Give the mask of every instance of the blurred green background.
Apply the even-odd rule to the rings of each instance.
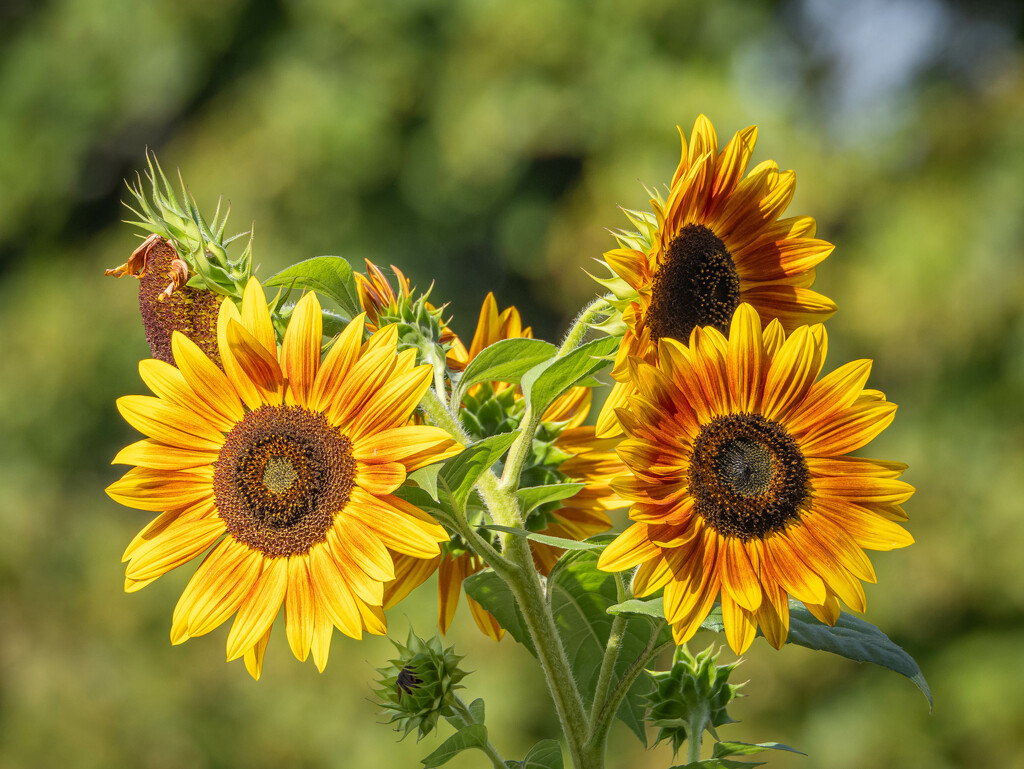
[[[810,754],[770,756],[775,767],[1024,767],[1024,586],[1021,481],[1024,476],[1024,88],[1022,7],[1018,2],[922,0],[727,0],[723,2],[546,0],[253,1],[7,0],[0,4],[0,593],[0,767],[300,767],[415,766],[438,740],[396,742],[370,704],[373,670],[390,656],[387,641],[336,639],[325,675],[292,659],[282,633],[274,635],[260,683],[222,658],[227,627],[177,648],[167,641],[172,608],[192,569],[186,567],[132,596],[122,593],[121,551],[149,515],[114,505],[101,490],[119,474],[108,459],[134,436],[113,409],[115,396],[142,391],[135,364],[147,354],[131,279],[104,279],[102,269],[122,263],[139,240],[122,219],[123,180],[142,168],[147,145],[169,171],[179,167],[204,209],[224,192],[239,230],[254,222],[261,276],[317,253],[396,264],[451,306],[457,330],[468,335],[485,292],[518,306],[540,336],[555,337],[596,288],[581,271],[613,243],[605,229],[625,226],[617,206],[646,207],[643,187],[667,183],[678,159],[677,123],[686,128],[704,111],[724,138],[752,122],[761,127],[755,161],[771,158],[797,171],[798,191],[789,213],[816,216],[820,235],[838,244],[815,284],[841,307],[830,327],[832,366],[855,357],[876,358],[872,382],[902,407],[894,424],[867,454],[910,462],[912,549],[875,556],[880,584],[868,587],[868,617],[917,657],[935,692],[934,713],[910,683],[891,673],[791,647],[777,653],[758,640],[740,672],[751,681],[722,738],[785,742]],[[510,638],[495,646],[476,632],[463,606],[450,637],[467,657],[469,697],[485,696],[492,737],[509,759],[556,731],[540,674]],[[647,752],[620,726],[612,738],[610,766],[667,768],[673,762],[666,746]],[[425,587],[390,616],[398,639],[411,623],[429,633],[434,595]],[[479,766],[483,756],[470,752],[451,766]]]

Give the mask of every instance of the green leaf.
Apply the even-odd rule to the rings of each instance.
[[[525,537],[530,540],[567,550],[588,550],[599,552],[603,550],[605,545],[591,542],[555,537],[512,527],[508,527],[494,524],[480,526],[486,529],[499,531]]]
[[[472,717],[477,724],[483,724],[485,720],[485,701],[481,698],[477,698],[468,705],[468,709]]]
[[[793,643],[810,649],[827,651],[858,662],[869,662],[889,669],[908,677],[921,691],[932,707],[933,701],[929,686],[915,660],[874,625],[844,613],[840,614],[834,628],[818,621],[801,603],[790,600],[790,628],[787,643]]]
[[[766,762],[744,762],[736,761],[725,758],[710,758],[699,761],[672,767],[669,769],[744,769],[764,765]]]
[[[523,514],[526,515],[539,506],[548,502],[562,500],[574,495],[584,488],[587,484],[579,483],[562,483],[549,485],[521,488],[516,492]]]
[[[536,651],[526,626],[522,613],[509,588],[493,571],[486,569],[466,578],[463,583],[466,593],[491,613],[499,623],[516,641],[524,646],[536,657]]]
[[[598,553],[590,551],[573,551],[562,556],[548,577],[548,590],[553,614],[584,701],[592,701],[613,619],[608,613],[608,608],[618,603],[615,576],[597,569]],[[636,659],[640,657],[653,633],[658,633],[657,644],[671,641],[671,636],[667,624],[652,624],[646,617],[627,620],[614,668],[613,685]],[[640,741],[646,745],[644,696],[651,690],[651,681],[645,672],[630,687],[616,715],[634,732]]]
[[[347,260],[337,256],[319,256],[298,263],[285,269],[264,281],[266,286],[284,286],[290,288],[305,288],[313,290],[333,300],[342,310],[353,317],[362,312],[362,309],[352,269]]]
[[[791,752],[803,755],[807,755],[800,751],[781,743],[771,742],[757,744],[753,744],[740,742],[718,742],[714,745],[713,754],[713,758],[723,758],[732,755],[751,755],[770,750],[779,750]]]
[[[483,725],[475,724],[461,729],[450,737],[421,762],[428,769],[441,766],[462,751],[473,748],[483,749],[487,742],[487,730]]]
[[[516,763],[523,769],[563,769],[563,759],[560,745],[556,740],[547,739],[539,742],[529,751],[523,761]]]
[[[611,337],[603,338],[586,343],[564,357],[543,362],[531,369],[522,376],[521,385],[528,404],[534,409],[534,413],[541,413],[560,395],[583,380],[587,379],[612,363],[606,358],[619,346],[619,340]]]
[[[555,346],[543,340],[522,338],[500,340],[482,350],[469,364],[459,380],[453,402],[459,403],[472,385],[482,382],[497,381],[518,384],[525,373],[539,364],[553,357],[556,352]]]
[[[408,485],[404,485],[392,493],[420,509],[433,515],[443,517],[454,517],[454,512],[446,500],[436,500],[424,489]]]
[[[643,616],[665,620],[663,599],[659,594],[656,598],[630,599],[624,602],[608,607],[608,613],[614,615],[621,614]],[[714,632],[721,632],[725,629],[722,621],[720,605],[716,604],[702,623],[700,628]]]
[[[433,500],[438,501],[439,499],[437,486],[438,484],[438,475],[444,463],[436,463],[419,469],[408,474],[407,478],[414,483],[421,489],[427,492]]]
[[[460,453],[446,462],[440,472],[439,479],[450,499],[454,509],[460,512],[464,512],[467,500],[477,479],[501,458],[518,435],[518,430],[488,437],[467,447]]]

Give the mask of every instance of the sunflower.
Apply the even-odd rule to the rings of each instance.
[[[592,426],[581,426],[590,411],[591,390],[577,386],[555,400],[544,413],[533,456],[528,459],[521,478],[521,486],[536,486],[562,482],[587,484],[578,493],[562,501],[545,505],[531,512],[526,521],[527,529],[551,536],[581,540],[611,528],[607,511],[621,507],[624,501],[609,487],[610,480],[626,469],[613,450],[619,439],[597,439]],[[486,567],[484,561],[465,547],[455,535],[451,541],[442,545],[442,554],[431,563],[414,563],[400,556],[396,557],[396,580],[386,588],[385,609],[395,604],[437,570],[438,574],[438,625],[445,634],[455,617],[463,580]],[[532,338],[532,328],[523,326],[521,315],[514,306],[499,311],[494,294],[488,293],[483,303],[469,350],[456,338],[448,357],[456,356],[457,370],[463,370],[482,350],[500,340],[515,338]],[[462,411],[465,426],[475,439],[515,428],[510,422],[494,429],[473,414],[475,405],[482,404],[488,412],[499,400],[505,410],[522,417],[515,407],[521,404],[521,395],[507,382],[484,382],[471,387]],[[499,641],[504,632],[495,618],[468,595],[466,599],[478,628],[489,637]],[[530,542],[535,565],[542,574],[548,574],[564,550],[542,543]],[[480,532],[485,536],[492,536],[485,529]]]
[[[720,153],[714,127],[703,114],[696,121],[688,146],[681,128],[682,154],[665,201],[655,195],[652,217],[642,215],[634,220],[647,234],[619,237],[621,247],[603,254],[610,269],[627,284],[633,299],[623,311],[626,330],[611,374],[616,381],[597,422],[598,435],[618,433],[614,413],[636,389],[629,379],[629,357],[640,357],[653,364],[659,340],[669,338],[685,342],[695,326],[711,326],[725,333],[739,303],[750,303],[765,324],[776,317],[788,333],[800,325],[827,320],[836,310],[833,301],[809,288],[815,278],[815,266],[831,253],[834,245],[815,237],[815,220],[806,216],[779,219],[796,190],[793,171],[780,172],[776,162],[764,161],[744,176],[756,142],[756,125],[738,132]]]
[[[860,613],[866,608],[861,581],[875,582],[875,573],[863,550],[889,550],[911,544],[914,540],[897,522],[907,520],[901,506],[915,489],[898,478],[907,466],[900,463],[846,456],[869,442],[891,422],[896,408],[879,391],[864,389],[871,363],[865,359],[846,364],[818,380],[828,342],[822,324],[800,327],[787,338],[778,319],[763,329],[755,307],[742,303],[732,318],[728,339],[715,328],[694,328],[688,347],[672,339],[660,340],[657,366],[632,358],[631,369],[639,391],[618,414],[627,436],[617,451],[633,475],[612,481],[612,487],[631,502],[629,516],[634,523],[607,547],[599,559],[599,568],[618,572],[639,565],[633,583],[636,596],[647,596],[664,587],[665,614],[680,645],[695,633],[719,596],[728,643],[739,654],[749,647],[758,627],[776,649],[786,641],[789,624],[788,596],[800,601],[821,621],[833,626],[839,615],[839,600]]]
[[[391,551],[413,560],[433,559],[448,535],[432,518],[392,494],[411,471],[454,455],[461,447],[439,427],[409,426],[409,418],[431,380],[430,366],[414,366],[414,351],[397,354],[395,327],[380,329],[363,344],[364,318],[359,316],[340,334],[321,363],[322,313],[315,294],[308,294],[295,306],[279,352],[265,296],[259,283],[252,279],[246,286],[240,314],[231,299],[221,303],[217,331],[222,370],[181,332],[171,337],[175,366],[153,359],[140,362],[141,377],[157,397],[129,396],[117,400],[123,418],[147,437],[121,450],[113,462],[135,466],[106,490],[113,499],[131,507],[161,513],[126,549],[126,591],[135,591],[212,547],[183,592],[173,614],[171,638],[173,644],[207,633],[235,614],[227,642],[228,660],[243,657],[251,674],[258,679],[272,624],[283,604],[288,642],[300,661],[311,653],[319,670],[325,668],[334,627],[353,638],[387,631],[382,608],[384,585],[396,577]]]

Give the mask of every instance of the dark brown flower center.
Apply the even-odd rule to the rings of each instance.
[[[315,544],[324,540],[338,512],[348,501],[353,485],[356,468],[349,439],[329,423],[323,415],[297,406],[265,406],[249,413],[228,434],[215,466],[214,491],[220,515],[225,521],[228,532],[239,541],[272,557],[305,553]]]
[[[739,537],[744,540],[759,538],[783,529],[790,520],[798,517],[800,508],[808,496],[808,472],[803,455],[796,442],[781,425],[758,414],[731,414],[718,417],[702,428],[694,444],[690,470],[691,492],[696,501],[696,510],[719,535]]]
[[[731,255],[723,242],[707,227],[691,224],[684,227],[670,244],[664,262],[655,274],[652,287],[652,303],[647,316],[647,324],[654,341],[666,337],[686,342],[695,326],[712,326],[725,333],[740,299],[740,281]]]

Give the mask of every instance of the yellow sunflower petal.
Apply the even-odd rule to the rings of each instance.
[[[208,404],[212,410],[212,424],[221,432],[228,432],[245,416],[240,400],[223,372],[197,345],[180,332],[176,331],[172,335],[172,350],[177,366],[200,402]]]
[[[761,404],[763,375],[767,367],[760,320],[755,310],[748,303],[739,305],[733,316],[731,323],[726,361],[726,368],[729,394],[734,409],[739,412],[755,413]]]
[[[742,606],[734,600],[728,592],[721,592],[721,605],[723,621],[727,641],[731,649],[737,654],[742,654],[748,649],[756,636],[757,625],[754,616],[754,612]]]
[[[447,541],[448,537],[443,528],[419,510],[403,500],[395,496],[375,497],[357,488],[353,489],[350,500],[344,511],[344,516],[355,519],[369,527],[386,546],[394,551],[421,558],[432,558],[439,553],[438,542]]]
[[[221,304],[218,317],[217,332],[218,348],[223,369],[232,386],[244,404],[252,411],[263,405],[263,400],[257,387],[248,377],[233,353],[228,338],[228,327],[233,323],[242,324],[241,317],[232,300],[227,297]]]
[[[262,401],[272,405],[281,405],[283,398],[283,373],[277,359],[271,355],[263,345],[240,324],[232,320],[227,323],[226,334],[227,344],[231,354],[245,378],[254,385]]]
[[[125,576],[134,583],[148,582],[193,559],[208,549],[225,531],[224,521],[216,516],[211,516],[206,505],[199,505],[177,516],[155,536],[133,548]]]
[[[234,613],[257,580],[262,570],[263,555],[246,547],[232,538],[227,536],[214,548],[199,567],[182,594],[174,611],[171,634],[173,643],[180,643],[188,638],[204,635],[218,626]]]
[[[257,644],[269,631],[284,601],[288,585],[288,558],[266,558],[263,563],[263,570],[249,594],[242,601],[227,639],[227,658],[229,662],[243,655]]]
[[[750,561],[742,542],[736,537],[724,537],[719,550],[719,561],[718,570],[721,576],[724,590],[731,598],[744,609],[753,612],[759,607],[762,596],[762,592],[758,576]]]
[[[110,464],[124,464],[159,470],[178,470],[195,468],[210,465],[217,459],[217,452],[182,448],[147,439],[143,439],[121,449]]]
[[[309,292],[295,306],[283,339],[281,354],[281,362],[288,380],[289,394],[296,405],[305,406],[310,402],[321,360],[321,345],[323,333],[321,307],[315,293]]]
[[[377,464],[360,464],[357,469],[355,481],[361,488],[373,495],[383,495],[390,494],[403,484],[406,479],[406,471],[404,466],[398,463],[379,463]]]
[[[473,618],[478,628],[486,635],[494,641],[500,641],[505,632],[498,622],[496,618],[484,609],[483,606],[471,598],[467,596],[467,602]]]
[[[306,555],[294,555],[288,557],[288,583],[285,600],[286,633],[290,648],[297,659],[303,661],[308,657],[312,643],[316,612],[315,598],[308,569],[308,559]]]
[[[357,441],[365,435],[402,426],[406,424],[432,381],[432,366],[424,365],[404,374],[393,377],[368,399],[361,409],[358,417],[352,422],[348,432]]]
[[[871,360],[858,360],[843,365],[813,384],[809,389],[806,396],[792,411],[786,419],[787,428],[798,440],[818,425],[828,423],[834,415],[853,404],[862,390],[871,370]]]
[[[156,397],[129,395],[117,398],[116,405],[123,418],[133,427],[143,434],[160,442],[184,449],[194,449],[206,452],[220,450],[225,436],[207,421],[187,409]]]
[[[390,429],[362,437],[353,444],[353,457],[358,462],[367,464],[382,463],[401,463],[409,473],[424,466],[443,461],[459,452],[462,447],[446,432],[439,427],[410,425]]]
[[[342,387],[348,376],[348,372],[358,359],[365,327],[365,312],[355,317],[338,336],[333,343],[317,373],[309,403],[311,409],[319,411],[327,411],[336,398],[338,390]]]
[[[334,524],[340,545],[346,549],[360,568],[372,578],[382,582],[387,582],[396,579],[396,565],[381,539],[372,527],[356,518],[342,514],[336,517]]]
[[[849,453],[865,445],[885,429],[893,420],[897,406],[890,401],[859,401],[852,406],[843,410],[828,422],[808,428],[801,441],[801,449],[806,456],[815,457],[834,457]]]
[[[762,411],[765,417],[779,422],[803,401],[821,370],[824,359],[821,349],[815,342],[807,326],[797,329],[786,341],[773,359],[766,378]]]
[[[318,605],[322,607],[327,616],[340,631],[353,638],[360,639],[362,635],[362,623],[360,614],[351,592],[334,560],[330,557],[328,548],[321,544],[310,549],[308,563],[311,580]]]
[[[213,493],[212,482],[213,468],[203,467],[188,470],[170,471],[153,470],[145,468],[132,468],[120,479],[107,487],[106,492],[115,501],[132,508],[160,513],[173,508],[183,508],[211,498]]]
[[[652,543],[647,536],[648,524],[633,524],[606,546],[599,557],[598,568],[604,571],[621,571],[637,565],[642,562],[660,556],[660,549]]]
[[[406,597],[409,593],[428,579],[438,569],[442,555],[431,559],[420,559],[396,553],[392,555],[394,560],[394,580],[386,584],[383,605],[385,609],[389,609]]]
[[[200,421],[211,423],[219,417],[208,404],[198,397],[179,369],[165,361],[154,359],[145,359],[139,362],[138,368],[140,376],[149,389],[160,398],[172,404],[193,412]]]
[[[244,657],[244,663],[247,670],[254,679],[258,681],[261,677],[262,667],[266,649],[270,639],[271,628],[268,627],[267,631],[258,641],[255,645],[245,652]]]
[[[462,582],[469,573],[470,557],[467,553],[457,557],[446,555],[442,556],[438,569],[438,625],[442,634],[446,634],[455,615],[461,594]]]
[[[278,355],[276,336],[263,287],[256,278],[250,277],[243,293],[240,321],[245,328],[260,344],[268,354],[276,360]]]

